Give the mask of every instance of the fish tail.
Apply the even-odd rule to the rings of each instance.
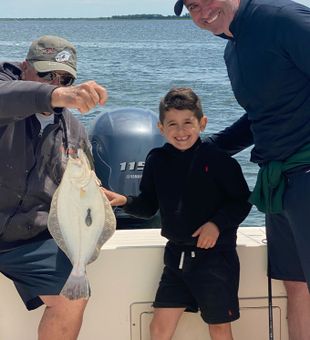
[[[90,286],[89,281],[86,275],[82,275],[78,276],[71,273],[61,292],[61,295],[63,295],[69,299],[72,300],[76,300],[81,298],[88,299],[90,296]]]

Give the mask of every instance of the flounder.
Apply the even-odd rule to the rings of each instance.
[[[90,287],[88,279],[86,275],[86,265],[96,260],[100,252],[101,247],[114,233],[116,226],[116,219],[110,204],[104,193],[100,188],[100,182],[95,173],[91,168],[88,158],[82,149],[78,149],[76,157],[69,156],[68,162],[63,177],[59,186],[53,196],[48,219],[48,229],[58,245],[68,257],[73,265],[73,269],[66,283],[61,292],[61,294],[72,300],[82,298],[88,298],[90,295]]]

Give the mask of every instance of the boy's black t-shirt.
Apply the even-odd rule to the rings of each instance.
[[[249,212],[251,207],[247,200],[249,196],[249,190],[238,162],[212,145],[202,143],[199,138],[196,143],[189,149],[185,151],[180,151],[167,142],[162,148],[153,149],[147,157],[140,185],[140,194],[136,197],[128,196],[128,201],[124,208],[127,213],[141,217],[151,217],[159,208],[162,222],[162,235],[174,243],[188,245],[195,245],[198,240],[191,235],[206,222],[211,221],[219,227],[220,235],[215,249],[230,249],[236,247],[236,233],[238,225],[242,222]]]

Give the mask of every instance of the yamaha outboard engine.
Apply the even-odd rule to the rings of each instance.
[[[139,192],[139,186],[142,175],[145,159],[150,150],[164,144],[164,139],[161,135],[157,127],[158,117],[153,111],[135,108],[123,108],[108,112],[103,113],[97,117],[89,131],[89,135],[92,145],[96,173],[102,183],[102,185],[110,190],[127,195],[137,195]],[[158,215],[148,219],[136,218],[127,214],[120,208],[115,208],[118,229],[147,228],[155,228],[160,226],[160,220]]]

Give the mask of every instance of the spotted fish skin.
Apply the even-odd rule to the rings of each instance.
[[[53,197],[48,219],[48,229],[58,245],[65,253],[70,260],[73,266],[72,271],[66,283],[61,292],[61,294],[72,300],[83,298],[87,299],[90,295],[90,287],[86,272],[86,266],[98,257],[102,246],[114,233],[116,226],[116,219],[110,204],[104,193],[100,188],[100,182],[91,168],[87,157],[82,149],[78,149],[76,158],[70,156],[61,182]]]

